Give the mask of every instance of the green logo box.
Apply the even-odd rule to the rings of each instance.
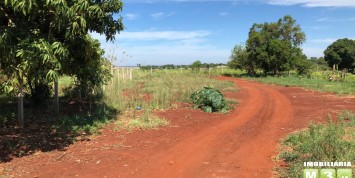
[[[321,169],[320,174],[320,178],[336,178],[336,173],[335,169]]]
[[[338,169],[337,172],[337,178],[352,178],[352,169]]]
[[[303,176],[303,178],[318,178],[319,174],[318,170],[316,169],[304,169]]]
[[[318,169],[304,169],[303,174],[303,178],[352,178],[352,169],[337,169],[337,171],[334,170],[336,169],[321,169],[319,173]]]

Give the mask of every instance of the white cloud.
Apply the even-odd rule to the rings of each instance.
[[[266,0],[267,3],[274,5],[302,5],[308,7],[355,7],[355,1],[353,0]]]
[[[335,18],[337,19],[325,17],[324,18],[320,18],[315,21],[318,22],[348,22],[355,21],[355,17],[345,18]]]
[[[211,33],[208,31],[203,30],[199,30],[197,31],[149,31],[129,32],[123,32],[119,35],[117,37],[118,39],[127,40],[189,40],[193,39],[202,38],[209,36]]]
[[[140,16],[137,14],[132,13],[128,13],[123,16],[125,17],[129,20],[135,20]]]
[[[150,14],[151,17],[155,19],[160,19],[166,17],[172,16],[176,14],[176,12],[164,13],[166,12],[158,12],[156,13]]]
[[[148,0],[150,1],[142,0],[127,0],[126,2],[146,3],[165,2],[222,2],[220,1],[228,2],[232,2],[233,4],[242,3],[258,2],[271,4],[272,5],[302,5],[308,7],[355,7],[355,1],[353,0]]]
[[[218,14],[221,16],[225,16],[229,14],[226,12],[222,12]]]
[[[322,17],[324,18],[320,18],[315,21],[317,22],[321,22],[328,21],[330,19],[326,17]]]
[[[210,46],[192,45],[176,45],[172,46],[168,45],[153,45],[145,46],[131,46],[123,47],[126,49],[127,53],[132,55],[131,61],[122,61],[122,64],[132,64],[139,63],[143,65],[148,65],[155,64],[159,65],[166,64],[190,64],[196,60],[200,60],[203,62],[212,62],[217,63],[221,62],[223,63],[227,62],[228,58],[230,54],[230,49],[221,49]]]
[[[129,32],[123,32],[116,36],[116,41],[121,42],[115,44],[106,42],[104,37],[96,33],[91,33],[92,37],[98,39],[102,44],[102,46],[108,54],[110,50],[114,49],[115,56],[119,59],[114,63],[117,65],[134,65],[139,64],[146,65],[179,64],[190,64],[196,60],[201,60],[202,62],[225,63],[227,62],[230,54],[230,49],[221,48],[207,44],[208,38],[212,33],[210,31],[202,30],[197,30],[195,31],[151,31]],[[124,50],[125,54],[122,54]]]
[[[163,16],[164,14],[164,12],[156,12],[158,13],[154,13],[150,15],[154,18],[158,18]]]

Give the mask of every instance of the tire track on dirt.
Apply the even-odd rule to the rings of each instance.
[[[262,87],[256,83],[252,85],[248,82],[237,80],[236,82],[243,93],[244,99],[236,111],[225,120],[217,125],[205,129],[171,148],[151,159],[156,159],[155,167],[148,172],[143,172],[138,175],[150,175],[153,177],[238,177],[249,177],[251,172],[255,172],[254,177],[258,175],[261,177],[271,177],[272,164],[271,157],[275,148],[269,145],[275,145],[276,138],[278,131],[274,127],[278,127],[279,123],[283,123],[292,116],[291,103],[287,98],[277,91],[271,88]],[[230,143],[225,143],[226,137],[229,138]],[[243,174],[238,173],[243,172]]]

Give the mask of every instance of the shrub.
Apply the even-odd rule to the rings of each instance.
[[[226,102],[222,93],[216,89],[215,89],[212,87],[204,87],[204,88],[192,94],[190,98],[192,99],[192,101],[195,105],[195,109],[200,108],[205,112],[210,112],[208,113],[221,111],[224,112],[228,110],[228,108]]]

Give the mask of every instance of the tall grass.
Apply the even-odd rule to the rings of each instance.
[[[172,70],[156,70],[151,75],[150,71],[143,71],[137,70],[133,80],[124,82],[120,81],[119,83],[117,77],[114,78],[112,83],[107,86],[105,92],[105,101],[119,110],[133,109],[140,105],[142,108],[163,110],[175,107],[175,102],[189,102],[191,94],[205,86],[212,86],[220,90],[233,86],[233,83],[229,82],[224,82],[209,78],[206,74],[188,71]]]
[[[288,135],[282,142],[282,147],[281,152],[278,157],[286,162],[290,166],[285,168],[278,168],[281,177],[301,177],[303,168],[303,162],[314,161],[330,162],[341,161],[355,161],[355,131],[354,127],[355,121],[355,114],[347,111],[345,111],[340,114],[336,123],[333,122],[329,115],[328,122],[326,125],[311,123],[307,130],[302,131]]]
[[[190,102],[190,98],[191,94],[205,86],[213,86],[218,89],[223,90],[234,85],[230,82],[224,82],[215,80],[208,77],[209,74],[202,71],[180,70],[181,69],[173,70],[162,70],[146,71],[138,70],[134,71],[132,81],[126,79],[126,81],[119,80],[117,76],[117,70],[114,74],[114,77],[105,88],[104,97],[104,101],[118,110],[122,113],[121,121],[118,121],[118,128],[122,128],[122,125],[128,125],[128,128],[131,128],[132,124],[140,128],[143,127],[152,127],[148,121],[159,123],[158,125],[163,125],[168,123],[160,120],[151,112],[154,110],[164,110],[177,107],[177,102]],[[142,110],[142,112],[137,112],[142,116],[127,117],[135,110]],[[141,119],[149,117],[154,118],[155,119]],[[122,120],[127,120],[123,124]],[[138,121],[142,121],[139,125]]]

